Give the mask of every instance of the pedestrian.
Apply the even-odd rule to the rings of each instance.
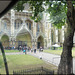
[[[36,53],[36,49],[34,49],[34,53]]]
[[[33,49],[31,47],[31,52],[33,52]]]
[[[29,52],[31,50],[30,46],[29,48]]]
[[[26,54],[26,50],[22,50],[24,51],[22,52]]]

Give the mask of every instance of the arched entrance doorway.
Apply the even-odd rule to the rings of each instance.
[[[24,47],[22,46],[32,47],[31,38],[31,36],[29,32],[24,29],[20,31],[16,37],[16,40],[17,44],[16,42],[16,47],[20,46]]]
[[[37,48],[39,49],[41,45],[44,49],[44,38],[41,36],[39,36],[37,40]]]
[[[9,47],[9,37],[7,35],[3,35],[1,38],[1,42],[2,42],[4,48],[7,47]]]

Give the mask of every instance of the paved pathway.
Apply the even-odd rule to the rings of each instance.
[[[30,53],[30,52],[27,54],[32,55],[39,58],[42,57],[42,60],[46,61],[57,66],[58,66],[61,58],[60,59],[60,55],[57,55],[48,53],[42,52],[38,53],[40,52],[34,53]],[[73,72],[75,75],[75,58],[73,58]]]
[[[25,53],[21,52],[14,52],[10,53],[5,53],[5,55],[19,55],[19,54],[23,55]],[[1,52],[0,55],[2,55]]]
[[[42,60],[46,61],[55,65],[58,66],[59,63],[58,63],[60,60],[60,56],[59,55],[55,55],[43,52],[38,53],[40,52],[34,53],[30,53],[30,52],[27,54],[40,58],[38,59],[42,58]],[[57,60],[59,61],[56,61]]]
[[[42,59],[43,60],[50,63],[55,65],[58,66],[60,61],[60,56],[59,55],[49,54],[51,53],[40,52],[39,54],[38,50],[36,53],[31,52],[33,53],[29,52],[26,53],[33,56],[34,56],[40,59],[41,57]],[[19,52],[15,53],[6,53],[6,55],[12,55],[25,54],[22,52]],[[73,58],[73,72],[75,75],[75,58]],[[1,52],[0,54],[1,56]]]

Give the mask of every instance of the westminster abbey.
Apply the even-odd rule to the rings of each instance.
[[[12,47],[15,46],[13,47],[17,47],[21,45],[22,46],[26,45],[27,46],[33,48],[31,47],[36,47],[37,49],[41,46],[44,48],[48,48],[52,46],[52,45],[56,43],[60,45],[61,47],[64,41],[64,36],[65,28],[63,25],[61,29],[58,29],[54,27],[53,26],[49,20],[49,16],[48,13],[43,13],[43,19],[39,22],[35,23],[37,22],[33,22],[35,21],[33,20],[29,17],[33,15],[31,11],[26,10],[21,12],[18,12],[13,9],[10,10],[10,11],[5,14],[1,19],[0,17],[0,40],[1,40],[4,47],[10,47],[8,46]]]

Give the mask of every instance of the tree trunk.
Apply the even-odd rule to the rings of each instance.
[[[72,66],[73,62],[72,64],[72,50],[71,52],[73,45],[73,39],[74,31],[70,26],[69,28],[68,26],[66,35],[65,40],[63,46],[63,51],[61,57],[60,63],[58,69],[58,74],[72,74],[73,73],[72,70],[73,67]]]
[[[73,64],[72,53],[73,41],[74,31],[75,27],[74,24],[75,26],[74,21],[74,9],[71,1],[67,1],[67,5],[68,9],[67,14],[67,25],[68,23],[67,32],[65,34],[65,38],[63,46],[63,51],[61,57],[60,63],[58,67],[58,74],[67,74],[65,75],[69,74],[73,74]]]

